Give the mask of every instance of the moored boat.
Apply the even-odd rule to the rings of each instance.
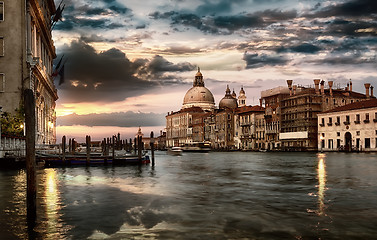
[[[119,165],[146,164],[150,164],[150,159],[148,155],[143,155],[139,161],[138,155],[125,155],[123,156],[118,156],[114,159],[110,156],[90,156],[89,166],[98,165],[104,165],[108,164]],[[37,157],[38,162],[43,162],[45,167],[49,167],[72,166],[83,166],[88,165],[87,163],[86,156],[78,155],[70,155],[66,156],[65,163],[60,155],[50,155],[48,156],[41,156]]]
[[[207,152],[211,151],[211,148],[209,143],[205,142],[196,142],[192,143],[187,143],[182,146],[182,150],[185,152]]]
[[[181,147],[171,147],[173,148],[169,148],[167,151],[167,154],[176,156],[180,156],[182,155],[182,151]]]

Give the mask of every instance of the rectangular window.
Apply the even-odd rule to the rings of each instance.
[[[336,121],[335,125],[340,125],[340,116],[337,116],[337,123]]]
[[[0,38],[0,56],[4,56],[4,39],[1,35]]]
[[[350,116],[348,115],[346,115],[346,122],[350,122]]]
[[[377,138],[375,138],[375,148],[377,148]]]
[[[356,114],[356,119],[355,123],[360,123],[360,114]]]
[[[323,118],[321,118],[321,122],[320,126],[324,126],[325,122],[325,119]]]
[[[370,138],[365,138],[365,148],[370,148]]]
[[[4,21],[4,2],[1,1],[0,4],[0,21]]]
[[[339,149],[341,145],[340,143],[340,139],[337,139],[337,148]]]
[[[328,147],[329,149],[333,149],[333,139],[328,139]]]
[[[4,92],[5,88],[5,77],[4,73],[0,73],[0,92]]]
[[[369,113],[367,113],[366,112],[365,117],[364,123],[369,123],[370,122],[369,117]]]
[[[337,132],[337,136],[340,136],[340,132]]]

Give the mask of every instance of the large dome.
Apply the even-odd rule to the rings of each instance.
[[[199,107],[200,107],[204,110],[210,110],[214,109],[215,105],[215,103],[214,98],[212,94],[204,85],[203,77],[201,73],[199,68],[198,67],[198,72],[196,73],[195,78],[193,85],[193,87],[188,90],[184,98],[182,108]]]

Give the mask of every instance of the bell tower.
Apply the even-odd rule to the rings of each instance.
[[[238,105],[239,107],[246,106],[246,97],[245,92],[243,88],[243,86],[242,86],[239,94],[238,101]]]

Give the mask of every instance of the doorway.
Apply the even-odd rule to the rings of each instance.
[[[350,152],[352,149],[352,136],[350,132],[346,132],[345,135],[345,150],[346,152]]]

